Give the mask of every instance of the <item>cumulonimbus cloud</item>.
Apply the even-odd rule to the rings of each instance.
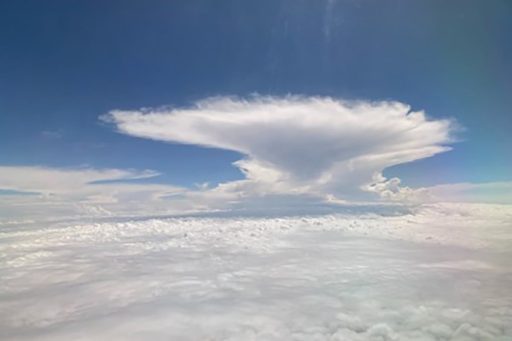
[[[368,197],[368,193],[375,192],[388,199],[402,198],[408,191],[398,185],[398,179],[386,179],[381,172],[388,167],[428,157],[450,150],[449,145],[453,140],[454,123],[449,119],[428,119],[422,111],[412,111],[408,105],[397,102],[344,101],[326,97],[310,97],[290,96],[282,98],[255,96],[249,99],[218,97],[202,100],[187,108],[165,108],[134,110],[114,110],[103,116],[103,120],[113,123],[121,133],[148,139],[232,150],[245,156],[235,164],[246,175],[246,180],[233,182],[224,187],[241,192],[266,193],[295,193],[324,195],[342,200]]]
[[[202,100],[187,108],[164,108],[129,111],[113,110],[101,118],[111,123],[123,134],[162,141],[226,149],[240,152],[241,158],[233,164],[245,175],[244,179],[225,182],[212,187],[207,185],[192,189],[150,182],[159,173],[151,170],[76,168],[52,168],[36,166],[0,166],[0,223],[21,217],[104,216],[118,216],[176,214],[222,210],[260,210],[266,213],[269,208],[304,212],[311,209],[378,200],[431,202],[444,201],[465,201],[507,203],[512,202],[509,193],[510,183],[480,184],[449,184],[423,188],[410,188],[402,185],[399,178],[386,179],[381,173],[388,167],[428,157],[449,150],[456,124],[448,119],[435,120],[427,118],[422,111],[411,111],[409,106],[396,102],[354,102],[318,97],[253,97],[249,99],[219,97]],[[148,178],[144,183],[130,180]]]

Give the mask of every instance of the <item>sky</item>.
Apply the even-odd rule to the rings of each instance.
[[[443,200],[511,203],[512,90],[512,5],[508,0],[404,1],[321,0],[199,1],[0,1],[0,213],[19,219],[32,214],[89,214],[170,213],[256,206],[270,202],[274,205],[340,204],[371,201],[388,202]]]

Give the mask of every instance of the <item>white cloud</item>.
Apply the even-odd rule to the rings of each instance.
[[[0,214],[4,221],[18,218],[47,217],[176,214],[227,209],[264,211],[269,208],[287,211],[330,211],[335,205],[364,203],[371,201],[419,203],[423,202],[460,201],[512,203],[510,183],[440,185],[427,188],[412,188],[402,185],[399,178],[386,179],[381,173],[387,167],[431,156],[449,150],[454,128],[453,121],[427,119],[423,112],[414,112],[405,104],[394,102],[349,102],[330,98],[289,96],[284,98],[256,97],[247,100],[223,97],[206,99],[186,108],[145,109],[136,111],[112,111],[102,118],[113,123],[121,133],[155,140],[227,149],[239,152],[244,156],[234,164],[245,175],[244,179],[222,183],[216,186],[202,185],[189,189],[149,182],[139,183],[130,180],[155,178],[160,173],[150,170],[97,169],[89,168],[54,168],[31,166],[0,166]]]
[[[111,169],[75,168],[56,168],[32,166],[0,166],[0,188],[4,189],[23,190],[42,193],[48,195],[64,192],[70,192],[82,188],[84,185],[100,181],[121,180],[133,180],[154,177],[160,174],[151,170],[145,170],[141,171],[133,170]]]
[[[455,124],[449,120],[428,120],[422,111],[411,111],[409,106],[396,102],[351,102],[322,97],[290,97],[285,98],[263,97],[254,97],[248,100],[224,97],[219,97],[203,100],[188,108],[166,108],[131,111],[113,110],[102,118],[107,121],[114,123],[120,132],[129,135],[163,141],[219,148],[240,152],[246,157],[234,164],[247,176],[245,180],[225,184],[216,190],[235,190],[238,194],[252,196],[271,194],[303,194],[339,200],[367,200],[371,198],[367,193],[378,192],[387,179],[382,176],[382,171],[387,167],[428,157],[449,150]],[[389,187],[382,196],[389,197]]]
[[[507,204],[512,204],[512,182],[508,181],[501,182],[477,183],[460,183],[436,185],[425,189],[429,194],[431,200],[436,201],[467,202],[481,202]]]
[[[0,189],[12,191],[11,195],[0,195],[0,215],[3,221],[19,218],[59,218],[71,216],[95,216],[148,214],[155,213],[167,213],[169,209],[161,198],[184,190],[177,187],[159,184],[128,182],[132,180],[151,178],[160,174],[151,170],[138,171],[134,170],[79,168],[55,168],[23,166],[0,166]]]
[[[45,130],[40,133],[41,138],[52,140],[57,140],[62,138],[63,137],[63,133],[61,131],[55,130]]]
[[[512,336],[512,254],[511,205],[424,205],[412,214],[397,216],[381,216],[373,214],[336,215],[265,218],[183,218],[56,224],[40,224],[2,229],[0,236],[0,340],[342,340],[509,340]]]

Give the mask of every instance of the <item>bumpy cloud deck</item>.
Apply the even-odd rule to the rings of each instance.
[[[475,205],[433,205],[420,208],[410,214],[395,216],[366,215],[358,216],[339,215],[271,218],[178,218],[80,224],[64,223],[24,225],[6,224],[0,234],[1,275],[0,320],[0,338],[14,340],[58,340],[83,339],[106,340],[375,340],[509,340],[512,336],[512,276],[511,267],[512,209],[507,206]]]

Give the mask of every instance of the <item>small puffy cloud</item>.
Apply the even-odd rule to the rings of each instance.
[[[382,171],[388,167],[428,157],[450,150],[454,125],[449,119],[429,120],[422,111],[412,111],[408,105],[397,102],[352,102],[323,97],[302,97],[292,96],[281,98],[256,96],[250,99],[219,97],[202,100],[187,108],[165,108],[128,111],[114,110],[103,116],[103,120],[113,123],[121,133],[155,140],[232,150],[243,154],[244,158],[234,163],[245,175],[247,179],[225,184],[213,191],[235,192],[241,195],[294,194],[312,195],[337,200],[367,200],[372,198],[371,193],[378,193],[382,198],[397,197],[397,193],[406,194],[396,186],[398,180],[393,179],[386,185],[387,179],[382,176]]]
[[[432,195],[428,188],[413,188],[406,186],[402,186],[399,178],[395,177],[387,179],[379,173],[374,175],[374,181],[370,184],[364,187],[364,190],[378,194],[380,198],[387,201],[416,203],[432,201],[433,200]]]

